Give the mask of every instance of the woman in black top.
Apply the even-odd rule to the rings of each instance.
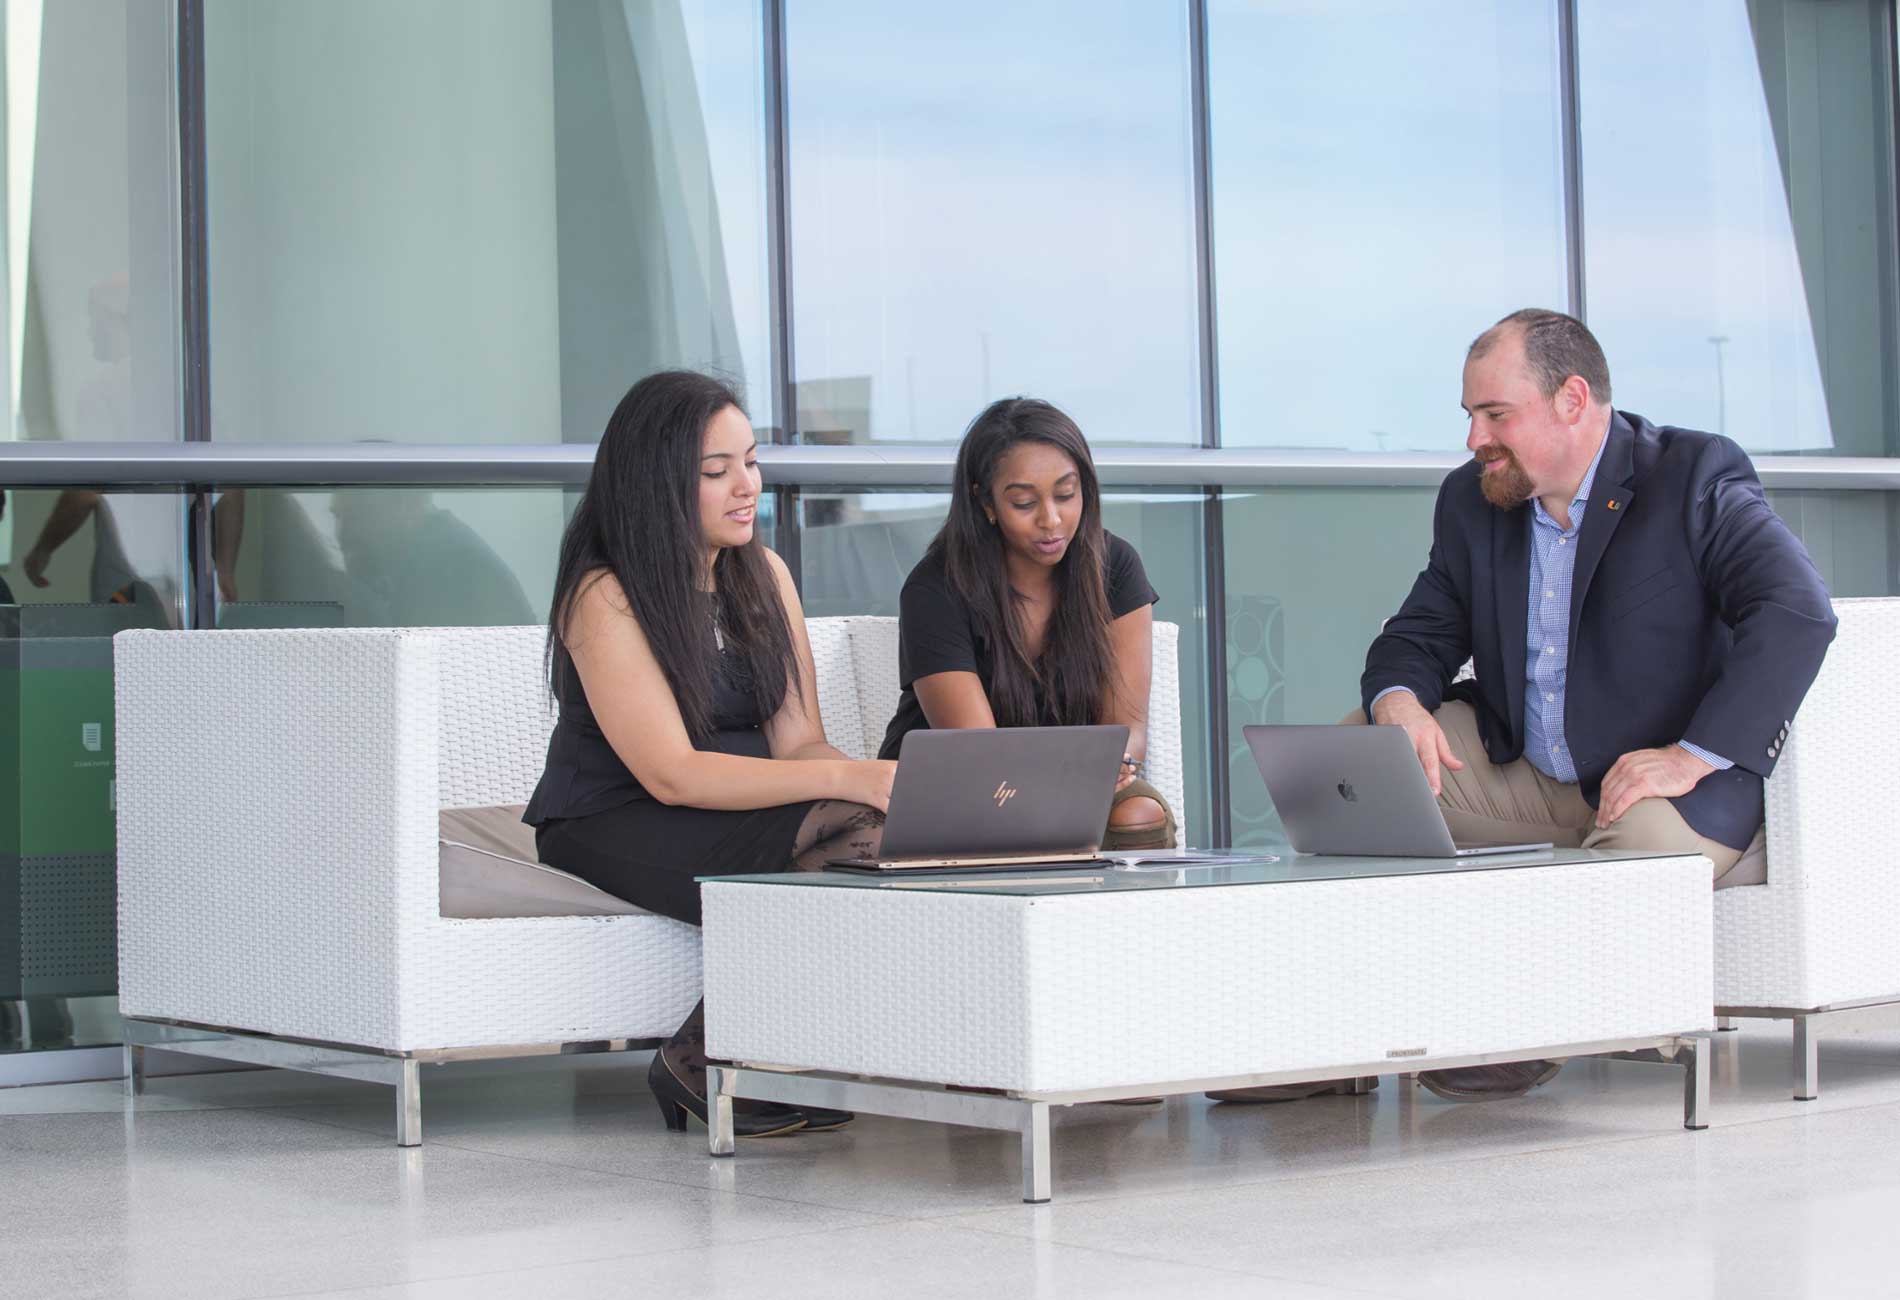
[[[900,608],[900,703],[882,745],[881,757],[896,758],[904,735],[917,728],[1125,724],[1131,735],[1104,838],[1104,847],[1125,849],[1173,846],[1174,818],[1158,791],[1138,777],[1146,747],[1152,652],[1152,605],[1157,599],[1133,547],[1102,529],[1098,483],[1086,441],[1070,417],[1046,402],[1016,397],[993,403],[970,424],[958,453],[952,504],[943,528],[903,586]]]
[[[761,489],[753,431],[732,390],[710,377],[667,371],[642,380],[619,402],[602,437],[589,484],[564,535],[549,626],[550,679],[561,708],[544,771],[523,820],[536,827],[540,859],[644,908],[697,926],[701,918],[695,875],[756,873],[820,867],[830,857],[875,855],[896,764],[846,758],[824,740],[811,653],[798,596],[785,564],[755,536],[755,513]],[[648,1078],[670,1128],[684,1129],[686,1112],[706,1117],[701,1007],[654,1057]],[[745,1102],[736,1127],[749,1136],[837,1125],[846,1114]]]

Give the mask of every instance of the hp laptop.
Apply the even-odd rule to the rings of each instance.
[[[1364,856],[1459,858],[1549,850],[1552,843],[1455,845],[1420,763],[1403,728],[1377,725],[1247,726],[1243,732],[1294,849],[1301,853]]]
[[[1022,869],[1028,866],[1104,865],[1098,854],[1129,732],[1125,726],[915,730],[904,737],[878,859],[836,859],[828,865],[845,870],[888,872],[927,869]]]

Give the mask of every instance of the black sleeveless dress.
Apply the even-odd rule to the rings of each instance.
[[[599,727],[568,653],[557,643],[551,667],[560,716],[550,740],[546,766],[522,820],[535,827],[539,859],[642,908],[696,925],[701,922],[697,876],[790,871],[794,842],[812,801],[748,810],[714,810],[664,804],[652,797],[621,761]],[[758,709],[745,685],[737,658],[721,650],[714,678],[714,736],[702,749],[753,758],[771,757]]]

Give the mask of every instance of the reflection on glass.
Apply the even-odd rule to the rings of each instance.
[[[219,502],[243,497],[241,536],[214,535],[214,549],[229,548],[229,583],[221,583],[218,625],[227,628],[341,626],[363,627],[528,625],[546,623],[562,530],[578,496],[555,487],[499,489],[358,488],[330,490],[232,489]],[[769,545],[774,527],[773,496],[761,497],[757,527]]]
[[[857,614],[898,617],[900,588],[944,523],[950,499],[947,493],[865,492],[831,494],[806,491],[799,497],[800,527],[801,597],[808,617]]]
[[[1359,706],[1359,682],[1369,645],[1385,619],[1396,613],[1429,551],[1435,488],[1379,489],[1286,488],[1223,495],[1227,580],[1227,695],[1234,844],[1252,847],[1285,844],[1284,835],[1242,733],[1243,725],[1264,723],[1333,724]]]
[[[1664,422],[1726,433],[1752,451],[1892,455],[1898,448],[1890,374],[1893,351],[1892,48],[1883,34],[1892,6],[1877,0],[1722,0],[1688,6],[1605,0],[1578,7],[1589,318],[1609,354],[1617,402]]]
[[[714,369],[751,385],[759,424],[769,424],[760,8],[747,0],[322,0],[209,0],[204,9],[214,424],[219,437],[265,441],[542,442],[595,439],[633,377],[672,365]]]
[[[1766,495],[1777,513],[1801,539],[1834,598],[1900,595],[1900,494],[1874,491],[1835,491],[1771,489]]]
[[[914,492],[801,493],[800,499],[801,595],[808,617],[867,614],[897,617],[901,587],[943,524],[949,501],[947,494]],[[1161,596],[1153,616],[1180,625],[1179,653],[1186,808],[1180,809],[1185,843],[1205,842],[1210,819],[1205,771],[1205,665],[1203,499],[1199,493],[1149,494],[1110,492],[1104,495],[1104,525],[1137,549],[1151,584]]]
[[[788,116],[799,425],[822,441],[955,441],[972,415],[994,398],[1026,392],[1053,401],[1075,417],[1094,442],[1198,442],[1196,318],[1186,5],[1101,6],[1081,0],[1022,5],[986,0],[951,6],[800,0],[787,8]]]
[[[1506,0],[1423,6],[1393,0],[1327,5],[1304,0],[1209,0],[1210,98],[1222,438],[1225,445],[1338,448],[1362,451],[1455,450],[1465,435],[1457,404],[1459,367],[1470,339],[1500,316],[1523,305],[1564,307],[1565,276],[1555,5]]]
[[[174,62],[166,5],[130,0],[96,0],[85,4],[11,3],[0,7],[4,44],[4,243],[0,243],[0,281],[4,281],[6,346],[0,357],[8,406],[2,438],[115,441],[177,438],[174,180],[170,77]]]
[[[67,490],[0,493],[0,538],[8,543],[0,570],[0,1053],[116,1042],[116,803],[112,636],[123,629],[178,627],[183,586],[183,501],[176,496]]]

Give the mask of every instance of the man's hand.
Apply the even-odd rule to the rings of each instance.
[[[1596,823],[1597,828],[1607,828],[1616,822],[1639,800],[1648,797],[1667,797],[1685,794],[1715,768],[1680,745],[1632,751],[1621,756],[1605,776],[1601,786]]]
[[[1396,725],[1404,728],[1424,770],[1434,797],[1440,796],[1442,787],[1441,765],[1455,771],[1465,766],[1454,754],[1439,724],[1409,690],[1397,690],[1381,697],[1374,705],[1372,721],[1380,725]]]
[[[50,585],[50,580],[44,576],[50,555],[42,549],[36,547],[27,553],[23,560],[23,570],[33,586],[43,588]]]

